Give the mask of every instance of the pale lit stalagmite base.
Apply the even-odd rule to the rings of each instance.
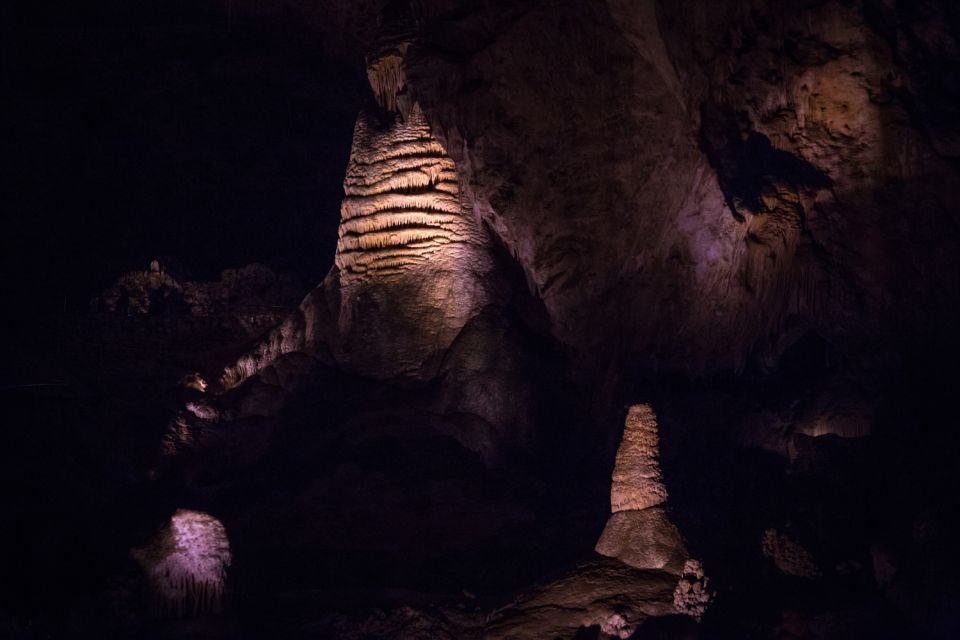
[[[182,618],[221,613],[224,605],[226,573],[232,559],[225,528],[219,520],[203,512],[178,509],[164,528],[160,530],[147,546],[134,550],[130,553],[145,571],[150,593],[150,608],[155,617]]]

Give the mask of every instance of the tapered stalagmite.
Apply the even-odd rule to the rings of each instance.
[[[611,512],[643,509],[667,502],[667,494],[659,464],[659,443],[658,428],[655,414],[648,404],[630,406],[627,414],[623,436],[617,453],[611,488]]]
[[[290,352],[330,352],[341,366],[372,377],[387,378],[398,376],[430,377],[436,358],[449,347],[464,326],[497,296],[489,234],[482,228],[462,193],[455,164],[432,131],[419,106],[404,93],[402,59],[407,46],[397,39],[381,47],[380,55],[368,61],[369,79],[381,107],[359,113],[346,174],[334,268],[319,288],[307,296],[297,310],[247,354],[225,370],[220,380],[224,387],[233,388]]]
[[[665,508],[667,493],[659,463],[659,439],[656,415],[649,405],[642,404],[629,407],[621,442],[617,453],[611,488],[611,515],[596,545],[596,551],[638,569],[663,571],[677,576],[679,580],[674,593],[674,605],[677,612],[699,618],[705,610],[710,599],[705,576],[699,562],[691,559],[680,531],[671,521]]]
[[[336,328],[331,339],[332,353],[341,365],[372,377],[430,377],[438,359],[470,319],[495,298],[489,236],[479,223],[462,191],[456,166],[406,88],[404,65],[410,25],[401,19],[387,28],[376,55],[368,60],[368,76],[380,107],[362,112],[358,117],[346,176],[334,271],[328,281],[337,288]]]
[[[416,376],[429,375],[429,361],[447,349],[466,323],[491,301],[492,258],[489,249],[489,239],[461,194],[455,165],[432,132],[419,107],[414,103],[406,114],[361,112],[356,125],[352,149],[345,179],[334,278],[337,289],[336,329],[331,344],[335,359],[344,366],[373,377]]]

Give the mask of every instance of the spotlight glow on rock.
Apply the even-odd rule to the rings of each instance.
[[[222,611],[226,572],[231,563],[231,552],[225,528],[220,521],[206,513],[178,508],[164,528],[160,530],[147,546],[132,551],[132,555],[146,572],[150,586],[154,613],[162,617],[192,617],[207,614],[217,614]]]

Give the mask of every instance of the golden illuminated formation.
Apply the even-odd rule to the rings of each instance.
[[[446,265],[461,256],[458,245],[483,243],[477,224],[461,201],[455,166],[440,143],[432,137],[428,124],[416,105],[404,122],[398,118],[391,124],[381,127],[374,117],[361,113],[356,125],[352,152],[344,184],[345,198],[342,204],[336,263],[345,282],[354,277],[398,274],[414,266],[438,261]]]
[[[320,287],[309,293],[296,311],[231,366],[226,367],[219,381],[224,388],[233,388],[289,353],[330,354],[339,366],[367,376],[385,378],[400,376],[426,378],[435,374],[443,355],[467,324],[499,295],[488,233],[480,224],[461,190],[455,164],[433,133],[421,109],[406,90],[402,59],[407,46],[400,36],[381,46],[379,55],[368,62],[368,75],[379,104],[358,115],[345,179],[335,265]]]
[[[447,349],[466,323],[490,302],[489,272],[492,268],[489,239],[461,195],[455,164],[432,132],[417,103],[404,114],[379,111],[361,113],[356,124],[352,150],[345,181],[335,268],[338,287],[337,330],[330,343],[337,362],[358,372],[376,377],[429,375],[438,355]]]

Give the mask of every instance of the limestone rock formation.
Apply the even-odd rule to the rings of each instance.
[[[647,618],[670,615],[675,612],[673,598],[676,576],[660,571],[641,571],[615,561],[604,559],[576,566],[557,579],[532,589],[507,606],[493,613],[482,636],[491,640],[532,640],[540,638],[575,637],[579,630],[597,626],[608,636],[616,638],[630,638]]]
[[[112,313],[136,315],[144,315],[175,297],[183,295],[183,287],[174,277],[165,271],[157,260],[152,260],[147,270],[129,272],[121,276],[100,298],[106,310]]]
[[[470,318],[492,300],[488,275],[492,268],[488,238],[461,197],[455,166],[431,130],[416,104],[405,118],[392,113],[379,117],[364,112],[358,119],[347,173],[336,258],[339,304],[336,333],[332,342],[335,358],[344,366],[375,377],[391,377],[402,374],[416,375],[427,361],[443,352]]]
[[[412,17],[401,3],[393,3],[392,7],[384,6],[377,17],[376,35],[371,46],[374,52],[367,54],[367,79],[379,106],[386,111],[400,113],[404,119],[408,118],[412,106],[406,85],[407,81],[405,67],[407,51],[416,33]]]
[[[779,571],[786,575],[807,578],[819,577],[822,573],[815,561],[813,556],[809,551],[788,535],[776,529],[771,528],[764,531],[761,543],[763,555],[772,560]]]
[[[188,325],[206,322],[235,322],[249,337],[275,324],[286,315],[290,306],[301,292],[291,277],[279,274],[264,265],[255,263],[236,269],[223,270],[218,281],[191,280],[177,275],[159,260],[152,260],[147,270],[126,272],[109,288],[98,297],[97,301],[108,313],[126,316],[159,316],[171,321]]]
[[[712,598],[712,594],[708,589],[709,581],[704,572],[702,565],[698,560],[691,559],[686,561],[679,581],[674,591],[674,605],[677,611],[698,620],[703,616]]]
[[[689,557],[681,534],[662,507],[651,507],[641,510],[618,511],[611,515],[596,546],[596,551],[605,556],[615,558],[635,568],[663,570],[675,575],[681,575],[685,563]]]
[[[611,487],[611,515],[595,547],[597,552],[637,569],[661,571],[675,577],[673,600],[676,612],[700,619],[712,596],[707,590],[707,579],[699,562],[691,558],[682,535],[666,512],[667,494],[659,464],[659,437],[656,416],[649,404],[629,406],[622,438],[617,452]]]
[[[658,429],[654,412],[650,405],[632,405],[628,411],[623,435],[616,457],[611,493],[611,516],[596,546],[596,551],[603,555],[616,558],[638,569],[657,569],[680,575],[689,556],[681,534],[669,519],[662,505],[666,502],[667,493],[659,466]]]
[[[133,550],[131,554],[145,571],[149,585],[155,615],[167,617],[189,617],[222,611],[225,590],[226,572],[232,561],[229,542],[223,524],[207,513],[178,508],[167,524],[146,547]]]
[[[617,452],[611,487],[611,508],[613,512],[644,509],[665,503],[667,499],[667,494],[659,464],[659,438],[656,417],[651,407],[645,404],[631,406],[628,410],[622,440]]]
[[[344,182],[345,198],[343,202],[336,259],[343,284],[401,274],[428,263],[439,271],[451,268],[454,255],[463,253],[469,256],[469,245],[482,245],[484,240],[475,221],[461,203],[456,168],[442,146],[433,136],[420,110],[415,108],[408,118],[383,124],[373,115],[364,113],[358,118],[351,157]]]
[[[654,3],[562,3],[558,5],[479,9],[468,19],[444,10],[442,1],[424,3],[425,38],[408,53],[407,85],[437,129],[444,132],[446,145],[467,185],[474,209],[519,260],[550,315],[555,337],[580,349],[588,360],[622,357],[601,352],[599,334],[623,335],[625,350],[670,361],[695,350],[718,351],[754,329],[744,319],[752,305],[739,277],[746,231],[726,210],[717,179],[697,147],[694,117],[678,93],[680,83],[659,34]],[[655,346],[658,334],[683,345],[672,354]],[[715,287],[724,291],[724,296],[702,296],[696,292]],[[630,65],[610,66],[608,58],[632,60]],[[658,318],[671,318],[669,327],[658,328]],[[436,51],[453,49],[455,56],[439,56]],[[660,287],[661,282],[673,282],[669,291]],[[490,28],[470,28],[474,24],[490,24]],[[471,95],[483,95],[475,104]]]
[[[330,277],[308,294],[296,309],[288,315],[236,361],[224,368],[218,381],[222,389],[232,389],[280,360],[282,356],[292,353],[303,353],[321,357],[326,354],[325,350],[332,326],[330,303],[327,297],[326,284]]]
[[[401,41],[387,51],[382,50],[368,65],[367,72],[369,82],[380,105],[389,112],[401,111],[398,97],[405,88],[406,80],[403,68],[403,61],[409,43]]]
[[[298,350],[314,355],[328,348],[339,366],[374,378],[430,377],[439,365],[439,359],[469,320],[497,299],[497,284],[488,236],[461,193],[457,169],[416,103],[399,105],[394,96],[404,88],[396,58],[407,46],[396,45],[368,63],[371,82],[385,110],[362,111],[357,120],[345,179],[335,265],[322,284],[306,297],[295,312],[221,376],[224,388],[233,388],[284,355]]]
[[[60,12],[37,9],[54,51],[16,61],[12,80],[71,81],[40,100],[14,100],[16,156],[37,156],[9,174],[25,199],[12,208],[11,244],[49,200],[19,184],[67,193],[68,230],[88,230],[63,257],[5,280],[37,298],[56,297],[57,317],[36,322],[11,295],[14,357],[4,376],[4,400],[15,407],[4,434],[14,527],[3,528],[5,547],[30,552],[3,564],[10,604],[35,585],[11,620],[0,610],[0,628],[13,634],[61,638],[86,604],[78,600],[91,566],[117,567],[132,535],[173,503],[203,505],[230,524],[230,542],[244,567],[229,577],[257,623],[274,608],[294,630],[262,624],[275,637],[660,637],[649,617],[704,618],[703,637],[957,637],[956,525],[954,400],[960,319],[960,164],[960,11],[953,0],[483,0],[233,0],[200,8],[205,27],[178,20],[188,3],[162,3],[162,28],[109,26],[99,39],[70,24],[81,15],[102,21],[119,3]],[[271,256],[302,229],[305,273],[334,266],[309,294],[262,266],[226,270],[217,282],[193,282],[162,261],[126,275],[100,299],[99,330],[72,326],[59,290],[82,289],[96,268],[65,288],[46,276],[105,243],[111,220],[98,205],[112,203],[134,227],[108,237],[141,241],[204,250],[182,212],[166,220],[159,190],[194,184],[195,214],[222,229]],[[147,573],[160,615],[191,615],[219,608],[231,552],[221,523],[199,512],[178,512],[157,539],[135,553]],[[263,59],[286,32],[307,43],[295,48],[310,77],[329,64],[347,84],[369,82],[364,111],[352,122],[335,123],[278,148],[268,130],[241,143],[232,136],[253,118],[315,124],[347,103],[353,119],[362,101],[274,82],[263,91],[277,111],[236,99],[245,87],[205,82],[197,52],[221,69],[223,46],[245,55],[231,75],[283,74],[284,64]],[[274,175],[315,172],[299,160],[330,146],[343,188],[340,215],[310,187],[286,203],[307,213],[292,219],[271,206],[289,184]],[[182,48],[122,101],[98,94],[126,78],[141,39]],[[161,88],[170,84],[204,120],[201,129],[178,135]],[[97,158],[160,170],[163,180],[131,180],[129,198]],[[90,136],[60,154],[59,141],[103,107],[110,136]],[[619,426],[622,397],[654,397],[660,421],[648,405],[630,407],[610,481],[610,441]],[[52,68],[81,42],[117,43],[81,58],[94,76]],[[44,588],[73,560],[79,566],[62,586],[64,605],[47,616]],[[328,56],[348,22],[362,25],[363,52]],[[252,159],[255,199],[223,176]],[[207,325],[204,334],[139,337],[160,326]],[[39,228],[22,253],[74,239]],[[275,29],[305,11],[322,35]],[[235,253],[213,246],[196,264],[221,269]],[[313,232],[331,214],[327,256],[315,256]],[[56,189],[57,166],[96,196],[83,203],[72,183]],[[311,624],[344,604],[329,633]],[[713,586],[723,591],[722,605],[704,616]],[[210,22],[217,33],[206,45],[193,40]],[[712,585],[686,544],[711,568]],[[140,127],[151,108],[160,127]]]

